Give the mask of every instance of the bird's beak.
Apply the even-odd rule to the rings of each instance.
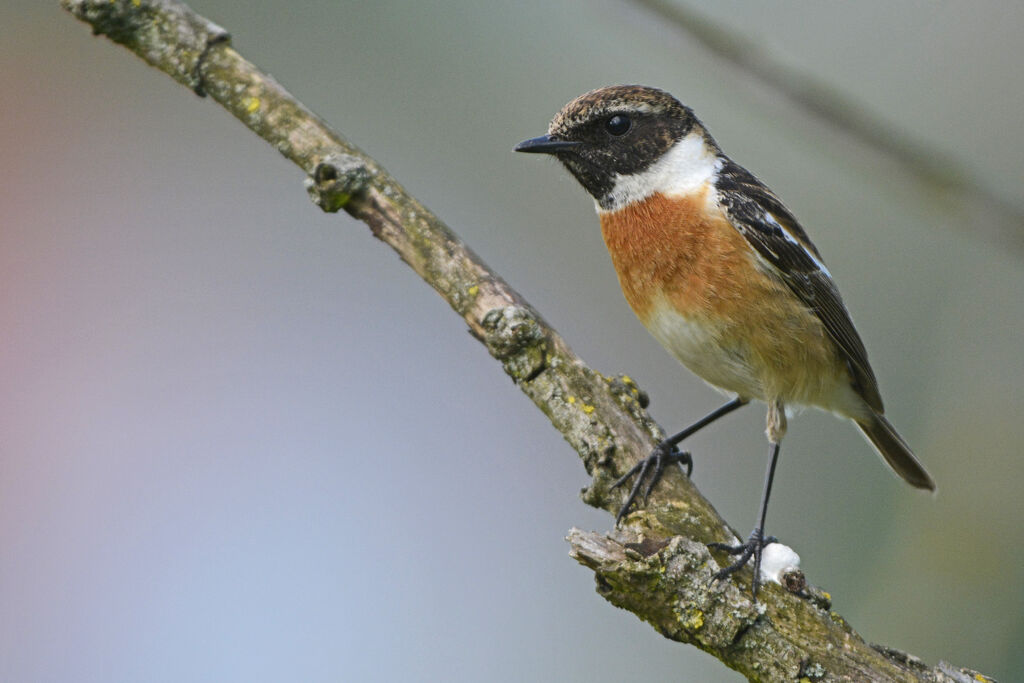
[[[533,153],[553,154],[574,148],[583,143],[577,141],[561,140],[549,135],[544,135],[523,141],[514,147],[514,151],[518,152]]]

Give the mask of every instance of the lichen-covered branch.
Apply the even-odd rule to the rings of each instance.
[[[739,587],[730,583],[709,589],[709,582],[719,567],[704,543],[680,535],[658,541],[640,535],[635,528],[624,528],[607,535],[573,529],[568,536],[574,558],[595,572],[598,592],[613,604],[637,614],[665,637],[697,646],[754,681],[926,681],[963,683],[992,680],[982,675],[941,662],[934,669],[912,655],[882,646],[866,644],[841,616],[830,610],[830,596],[817,588],[805,585],[799,576],[790,586],[796,594],[791,595],[775,584],[762,589],[763,604],[751,601],[748,587]]]
[[[453,307],[481,342],[579,454],[593,481],[583,495],[585,502],[615,514],[625,493],[609,489],[616,476],[649,452],[663,432],[645,412],[646,397],[628,377],[608,378],[587,367],[542,317],[439,220],[372,159],[332,130],[273,80],[232,49],[226,32],[180,3],[159,0],[61,0],[65,9],[199,94],[207,94],[304,171],[309,194],[324,211],[344,211],[367,224],[374,235],[386,243]],[[713,541],[734,541],[734,533],[686,478],[674,471],[667,475],[645,509],[628,516],[625,528],[609,536],[573,531],[570,536],[573,557],[594,570],[600,593],[612,603],[632,611],[668,637],[699,646],[754,680],[900,680],[923,681],[970,680],[924,666],[912,657],[867,644],[833,612],[819,593],[794,581],[794,594],[774,585],[762,591],[760,605],[749,600],[749,570],[726,582],[708,586],[708,578],[719,567],[704,544]]]

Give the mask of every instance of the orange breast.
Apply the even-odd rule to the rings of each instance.
[[[626,298],[641,320],[645,320],[656,299],[667,298],[683,315],[724,314],[751,293],[751,276],[765,277],[752,268],[753,250],[716,207],[710,214],[707,210],[707,192],[678,198],[658,194],[615,212],[602,213],[600,217],[603,235]]]
[[[749,398],[777,399],[834,410],[836,391],[844,395],[850,380],[835,347],[817,316],[800,301],[780,278],[769,274],[743,236],[733,227],[717,205],[708,205],[706,192],[683,197],[669,197],[659,194],[620,210],[600,214],[602,232],[627,301],[651,333],[686,366],[713,385]]]

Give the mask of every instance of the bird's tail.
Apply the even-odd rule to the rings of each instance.
[[[865,436],[892,469],[902,478],[914,487],[934,491],[936,486],[934,481],[914,455],[910,448],[884,416],[872,413],[872,416],[856,423]]]

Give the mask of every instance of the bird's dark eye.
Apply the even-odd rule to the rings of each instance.
[[[632,122],[628,115],[617,114],[610,117],[605,123],[605,128],[606,132],[613,136],[618,137],[625,135],[632,128]]]

